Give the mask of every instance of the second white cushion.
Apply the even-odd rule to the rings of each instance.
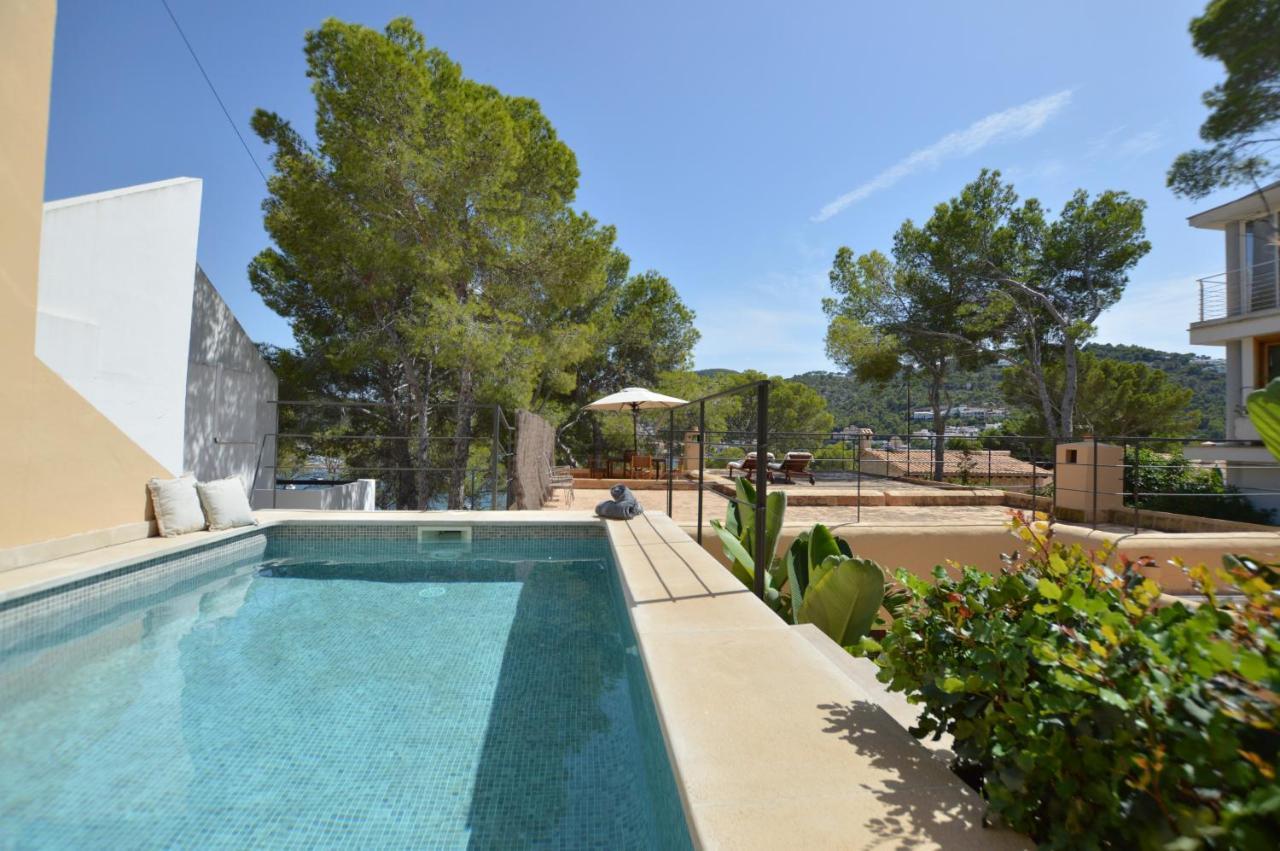
[[[241,480],[235,477],[209,482],[199,483],[196,487],[211,531],[223,530],[243,526],[254,525],[258,522],[254,517]]]

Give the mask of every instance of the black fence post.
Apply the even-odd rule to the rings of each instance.
[[[1092,459],[1092,509],[1091,514],[1092,528],[1096,531],[1098,524],[1098,440],[1096,433],[1092,438],[1093,445],[1092,450],[1093,454]],[[1123,447],[1122,449],[1122,470],[1123,468]]]
[[[861,483],[862,479],[861,466],[861,451],[863,439],[863,435],[860,431],[856,440],[854,454],[854,462],[856,481],[856,515],[855,522],[860,524],[861,506]],[[888,454],[886,450],[886,458]]]
[[[756,481],[755,548],[754,592],[758,598],[763,599],[765,592],[765,580],[769,555],[766,551],[766,520],[768,465],[767,456],[768,434],[768,407],[769,385],[767,381],[761,381],[757,388],[757,400]]]
[[[697,513],[696,541],[700,544],[702,543],[703,509],[703,497],[705,462],[706,431],[705,426],[705,401],[699,401],[698,480]]]
[[[499,457],[501,449],[500,440],[500,426],[501,410],[499,405],[495,404],[493,410],[492,422],[493,430],[491,442],[491,499],[490,510],[497,510],[498,476]],[[553,445],[551,462],[554,467],[554,454],[555,450]]]
[[[667,516],[671,517],[673,510],[673,486],[674,440],[674,408],[669,411],[669,421],[667,469]]]
[[[1032,467],[1031,507],[1032,515],[1032,522],[1034,522],[1037,510],[1038,470],[1036,445],[1036,441],[1028,441],[1029,447],[1028,454],[1030,458]],[[1056,498],[1056,487],[1057,483],[1055,478],[1055,500]]]
[[[1135,443],[1135,455],[1133,469],[1133,484],[1132,488],[1134,533],[1137,534],[1139,530],[1139,499],[1140,493],[1139,489],[1140,455],[1141,442]]]

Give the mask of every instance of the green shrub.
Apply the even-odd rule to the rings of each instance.
[[[1184,457],[1180,447],[1174,446],[1169,452],[1161,452],[1145,447],[1131,447],[1126,450],[1124,474],[1125,495],[1138,492],[1139,508],[1244,522],[1268,524],[1273,522],[1273,511],[1258,508],[1224,482],[1219,469],[1195,467]],[[1132,497],[1126,496],[1126,501],[1132,504]]]
[[[1056,545],[1041,527],[1016,523],[1027,552],[1012,556],[997,576],[966,566],[957,580],[939,568],[933,584],[899,571],[911,599],[882,640],[880,680],[924,707],[915,735],[952,734],[959,771],[978,774],[991,817],[1031,836],[1047,848],[1273,848],[1280,833],[1280,791],[1275,774],[1280,733],[1280,637],[1276,629],[1278,572],[1272,567],[1228,556],[1221,570],[1193,569],[1190,574],[1209,602],[1195,609],[1179,603],[1158,608],[1159,587],[1129,562],[1113,573],[1104,557]],[[1240,602],[1228,603],[1214,595],[1217,588],[1230,584],[1246,593]]]

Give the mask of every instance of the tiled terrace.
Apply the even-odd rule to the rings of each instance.
[[[916,485],[879,481],[874,491],[869,481],[864,484],[861,523],[875,525],[1002,525],[1009,521],[1009,509],[998,504],[994,494],[962,490],[939,489]],[[802,485],[781,485],[773,489],[788,492],[787,524],[811,524],[817,522],[833,525],[856,522],[859,515],[857,506],[832,504],[807,505],[797,499],[817,490],[806,483]],[[695,524],[697,515],[697,490],[673,490],[671,518],[681,524]],[[590,487],[580,480],[576,486],[573,510],[591,510],[599,502],[609,498],[607,489]],[[647,511],[667,511],[667,493],[663,490],[634,490],[635,495]],[[707,492],[703,494],[704,520],[724,517],[727,500],[715,493]],[[559,511],[569,509],[564,492],[558,491],[545,509]],[[981,499],[988,504],[955,504],[962,498]],[[919,504],[934,499],[943,504]]]

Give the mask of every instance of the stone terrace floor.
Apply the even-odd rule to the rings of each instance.
[[[1008,522],[1010,509],[1003,506],[979,506],[862,506],[860,522],[864,525],[904,525],[927,524],[932,527],[952,525],[969,527],[977,525],[1001,525]],[[858,508],[854,506],[816,506],[788,505],[786,523],[805,525],[820,522],[830,525],[858,522]],[[673,492],[672,518],[678,523],[696,523],[697,491],[684,490]],[[584,487],[581,479],[576,487],[573,509],[591,511],[599,501],[609,498],[607,489]],[[635,490],[635,494],[646,510],[666,512],[666,490]],[[704,523],[713,518],[723,519],[728,500],[710,491],[704,493]],[[569,508],[563,491],[557,491],[552,501],[545,506],[545,510],[565,510]],[[784,490],[791,492],[799,486],[787,486]]]

